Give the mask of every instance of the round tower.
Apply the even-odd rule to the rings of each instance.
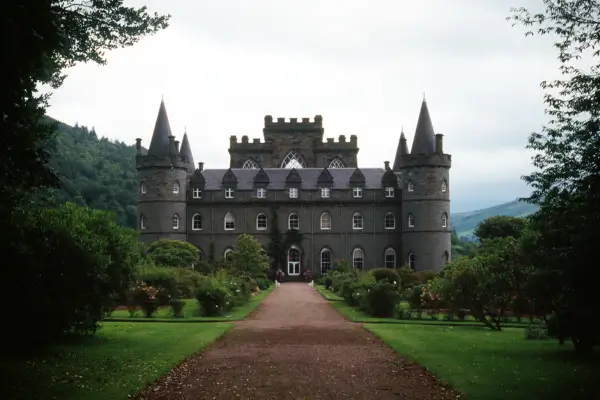
[[[434,133],[426,102],[423,101],[411,150],[409,154],[406,139],[402,133],[394,165],[394,169],[402,185],[402,235],[403,265],[407,265],[416,270],[428,270],[441,271],[451,258],[450,198],[449,173],[451,166],[451,155],[443,153],[443,135]]]
[[[164,102],[161,103],[150,145],[145,155],[141,145],[141,139],[136,140],[136,146],[137,150],[136,161],[139,177],[137,213],[138,219],[138,231],[143,242],[150,243],[163,238],[186,241],[187,237],[186,197],[188,160],[186,156],[180,154],[179,143],[172,134],[169,123]]]

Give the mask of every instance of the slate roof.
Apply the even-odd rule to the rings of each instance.
[[[285,184],[286,178],[290,172],[290,169],[280,168],[263,168],[269,177],[270,182],[267,188],[274,190],[282,190],[286,188]],[[300,168],[296,170],[302,179],[300,189],[317,189],[319,186],[317,182],[318,178],[323,170],[322,168]],[[231,169],[236,176],[238,182],[236,187],[240,190],[252,190],[254,187],[253,180],[259,170],[257,169],[248,169],[234,168]],[[205,179],[205,185],[204,190],[220,190],[222,187],[222,180],[228,169],[205,169],[202,173]],[[356,168],[336,168],[329,170],[333,178],[333,189],[350,189],[349,180]],[[384,168],[367,168],[360,169],[365,177],[364,189],[378,189],[382,188],[381,180],[385,172]]]

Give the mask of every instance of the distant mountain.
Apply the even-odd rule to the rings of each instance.
[[[475,228],[480,222],[489,217],[496,216],[505,216],[522,217],[537,211],[538,206],[516,200],[514,201],[483,209],[470,212],[457,213],[451,215],[451,226],[457,233],[460,238],[467,237],[471,237]]]

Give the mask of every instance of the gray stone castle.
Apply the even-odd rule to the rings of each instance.
[[[187,132],[180,143],[172,134],[164,102],[160,106],[154,130],[148,150],[142,148],[141,138],[136,140],[136,161],[140,179],[138,207],[138,227],[142,240],[148,243],[163,238],[186,241],[196,246],[205,260],[210,252],[215,260],[226,259],[233,248],[238,235],[244,233],[252,234],[267,249],[275,211],[280,231],[297,230],[302,233],[302,243],[289,247],[286,273],[290,276],[300,275],[308,268],[316,275],[329,270],[337,259],[345,259],[354,269],[409,266],[416,270],[441,270],[450,259],[451,245],[449,182],[451,156],[443,152],[443,135],[434,133],[427,103],[423,101],[410,153],[405,135],[401,133],[393,166],[387,160],[382,168],[359,168],[357,164],[357,136],[324,139],[323,117],[284,120],[265,115],[263,134],[265,140],[230,137],[230,169],[205,169],[202,161],[195,165]]]

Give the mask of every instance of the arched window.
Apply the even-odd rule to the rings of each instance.
[[[224,219],[224,229],[227,230],[235,230],[235,217],[232,213],[228,212],[225,216]]]
[[[446,192],[448,188],[448,186],[446,180],[442,180],[441,186],[441,190],[442,192]]]
[[[384,225],[385,229],[395,229],[395,217],[393,213],[389,212],[385,215],[384,220]]]
[[[354,230],[358,230],[363,229],[363,216],[359,213],[355,213],[353,216],[352,222],[353,228]]]
[[[203,223],[201,214],[194,214],[192,218],[192,230],[202,230],[203,228]]]
[[[174,214],[172,217],[172,228],[175,229],[179,229],[179,224],[180,220],[178,214]]]
[[[175,181],[173,184],[172,190],[174,194],[178,194],[180,191],[180,186],[179,182]]]
[[[299,228],[299,218],[298,214],[293,213],[289,215],[288,220],[288,229],[293,229],[298,230]]]
[[[332,222],[331,215],[328,213],[326,212],[322,214],[320,218],[320,229],[323,230],[330,230],[332,226]]]
[[[204,257],[204,255],[201,249],[198,249],[198,259],[199,261],[203,261]]]
[[[395,268],[396,266],[396,254],[393,248],[387,248],[384,255],[385,263],[385,267],[388,268]]]
[[[448,264],[449,262],[449,253],[446,251],[445,251],[443,256],[444,262],[444,264]]]
[[[233,249],[229,248],[227,248],[224,252],[224,261],[227,262],[231,262],[232,260],[233,253]]]
[[[408,227],[412,227],[411,228],[415,226],[415,219],[413,215],[412,214],[408,214]]]
[[[146,223],[147,221],[145,215],[141,214],[140,217],[139,223],[140,227],[140,230],[145,230],[146,228]]]
[[[442,218],[442,227],[445,228],[448,226],[448,217],[447,213],[444,212],[442,215],[441,220]]]
[[[250,158],[244,162],[244,163],[242,167],[244,169],[257,169],[259,168],[258,164],[254,159]]]
[[[292,150],[285,156],[281,164],[281,168],[306,168],[306,163],[302,155]]]
[[[410,179],[407,184],[408,193],[409,192],[414,192],[415,189],[415,185],[414,184]]]
[[[147,184],[144,182],[142,182],[140,186],[140,190],[141,194],[146,194],[147,192]]]
[[[329,164],[328,168],[345,168],[345,164],[344,163],[340,158],[336,157],[334,159],[333,158]]]
[[[411,251],[408,255],[407,259],[408,265],[411,269],[415,270],[415,260],[416,258],[414,253],[412,252]]]
[[[266,230],[267,228],[267,217],[265,214],[261,213],[257,215],[256,220],[256,229],[259,230]]]
[[[359,248],[355,248],[353,251],[352,256],[352,264],[354,269],[357,269],[362,270],[364,266],[364,254],[363,250]]]
[[[320,258],[321,262],[321,274],[324,274],[328,272],[331,268],[332,258],[332,254],[330,250],[326,248],[325,248],[321,250]]]

